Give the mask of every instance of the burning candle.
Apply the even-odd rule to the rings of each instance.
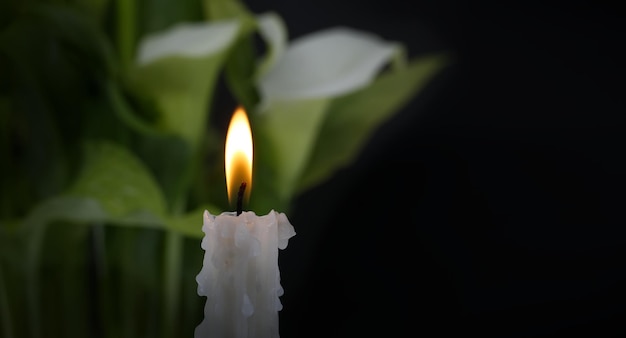
[[[226,139],[225,160],[226,183],[230,202],[237,201],[237,212],[225,212],[217,216],[211,215],[208,211],[204,212],[202,229],[205,235],[200,245],[205,252],[202,269],[196,278],[198,285],[198,295],[207,297],[204,309],[204,320],[195,328],[195,338],[262,338],[279,337],[278,311],[283,308],[279,298],[283,293],[278,265],[278,249],[286,249],[289,239],[295,235],[294,229],[284,213],[280,213],[273,210],[264,216],[257,216],[253,211],[242,211],[242,203],[248,200],[251,191],[253,148],[250,126],[245,111],[239,107],[234,113],[230,123]]]

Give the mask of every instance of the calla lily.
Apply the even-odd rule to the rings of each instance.
[[[280,18],[276,16],[258,17],[259,32],[268,44],[268,53],[259,65],[256,81],[261,100],[257,110],[256,122],[257,132],[266,143],[264,147],[267,154],[260,154],[261,161],[265,158],[272,158],[264,166],[273,168],[273,189],[279,201],[288,201],[297,193],[320,183],[340,167],[348,164],[358,154],[360,147],[374,130],[413,96],[416,92],[443,64],[440,56],[420,58],[409,63],[405,60],[404,49],[400,43],[385,40],[373,34],[344,27],[335,27],[306,35],[286,44],[286,32]],[[394,66],[383,74],[383,69],[389,64]]]
[[[373,34],[344,27],[336,27],[313,33],[294,40],[282,54],[275,57],[275,64],[258,78],[258,86],[265,104],[274,100],[296,100],[338,96],[363,87],[370,83],[378,73],[389,61],[398,50],[399,44],[385,41]],[[266,21],[261,21],[269,39],[279,39],[280,30],[273,27]],[[280,46],[279,42],[273,45]]]
[[[272,162],[266,164],[274,168],[274,188],[279,200],[287,201],[295,193],[310,156],[315,146],[320,131],[333,98],[355,91],[368,85],[400,49],[398,44],[386,41],[372,34],[344,27],[331,28],[300,37],[287,44],[286,30],[279,17],[266,15],[258,18],[259,33],[268,44],[268,53],[260,63],[256,79],[261,101],[258,108],[257,131],[267,142],[268,154],[262,156],[272,158]]]
[[[193,149],[197,146],[202,135],[213,90],[229,49],[238,36],[241,24],[238,20],[224,20],[209,22],[179,24],[165,31],[149,35],[140,41],[136,62],[136,67],[131,74],[131,81],[140,94],[154,101],[160,114],[159,127],[183,138]]]

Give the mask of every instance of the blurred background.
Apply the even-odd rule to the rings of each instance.
[[[286,212],[297,233],[279,255],[284,308],[280,313],[281,337],[338,337],[365,335],[431,337],[478,335],[485,337],[563,337],[567,336],[622,337],[626,334],[626,293],[624,192],[625,188],[623,152],[626,104],[624,98],[624,12],[609,2],[574,1],[562,4],[541,2],[472,4],[464,1],[387,1],[323,0],[307,3],[261,0],[244,2],[253,14],[271,10],[282,14],[291,38],[338,25],[374,32],[385,39],[403,42],[410,57],[442,51],[454,54],[454,62],[438,74],[396,114],[374,131],[356,160],[316,186],[293,197]],[[83,240],[62,239],[50,250],[75,245],[57,258],[75,263],[63,265],[64,271],[39,272],[48,277],[41,280],[53,290],[80,286],[86,288],[56,306],[52,295],[46,311],[65,311],[58,324],[46,324],[61,336],[73,336],[59,327],[70,326],[99,334],[102,314],[118,329],[101,336],[169,336],[159,329],[142,327],[159,321],[164,300],[153,300],[149,294],[164,271],[145,262],[155,260],[149,253],[164,251],[165,235],[138,228],[130,235],[110,229],[106,244],[122,253],[108,257],[110,286],[131,301],[98,306],[104,313],[72,313],[72,307],[87,300],[99,271],[92,256],[74,260],[83,245],[98,246],[98,225],[85,234],[83,229],[70,232]],[[4,300],[24,305],[13,310],[11,331],[3,327],[0,332],[27,332],[29,320],[21,318],[33,297],[14,292],[19,279],[11,280],[9,272],[21,269],[7,248],[15,242],[3,241]],[[30,205],[36,197],[24,193],[34,182],[12,182],[16,172],[4,161],[2,187],[5,214],[24,215],[28,211],[14,205]],[[79,137],[71,122],[81,113],[71,100],[95,97],[102,85],[88,79],[68,102],[52,100],[51,105],[68,107],[63,140],[69,144]],[[183,296],[171,330],[188,337],[201,318],[202,300]],[[220,81],[210,117],[215,139],[222,136],[236,101]],[[78,171],[78,163],[69,163],[55,179],[40,179],[38,196],[46,196]],[[182,266],[183,289],[193,296],[197,261]],[[197,239],[185,239],[185,257],[202,258]],[[41,67],[53,79],[78,77],[75,73]],[[0,62],[0,89],[7,93],[15,83],[2,81],[10,69]],[[145,21],[144,31],[166,24],[174,15]],[[157,141],[144,144],[143,153],[147,159],[162,144]],[[85,133],[95,136],[106,121],[93,120]],[[29,163],[27,177],[39,176],[43,163]],[[122,129],[108,131],[132,143]],[[139,237],[151,244],[137,248],[133,244]],[[77,276],[88,279],[85,283],[66,284]],[[42,127],[40,140],[53,139]],[[3,10],[0,15],[6,24],[10,11]],[[86,266],[91,267],[87,275],[79,271]],[[180,149],[174,142],[172,153]]]

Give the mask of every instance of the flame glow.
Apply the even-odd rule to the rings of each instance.
[[[253,147],[251,129],[246,113],[242,107],[238,107],[233,114],[227,133],[225,149],[225,166],[226,182],[229,201],[232,205],[237,199],[237,196],[241,183],[246,182],[246,189],[244,195],[244,200],[248,202],[252,185],[252,173]]]

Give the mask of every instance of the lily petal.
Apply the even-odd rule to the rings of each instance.
[[[398,50],[400,45],[386,41],[377,36],[372,34],[343,27],[337,27],[316,32],[293,41],[282,56],[277,56],[275,66],[257,81],[264,102],[261,106],[266,106],[268,101],[283,100],[305,99],[337,96],[363,87],[370,83],[376,75]]]
[[[139,47],[137,61],[138,65],[144,65],[160,59],[172,56],[195,57],[199,57],[217,52],[228,46],[235,38],[240,24],[234,20],[205,23],[185,23],[179,24],[165,31],[150,35],[143,39]]]

